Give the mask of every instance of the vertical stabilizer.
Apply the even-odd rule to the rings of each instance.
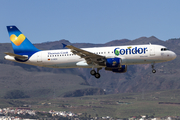
[[[15,26],[7,26],[7,28],[11,42],[13,49],[15,54],[24,55],[31,55],[38,51],[41,51],[35,47],[27,38],[24,34],[22,34],[20,30]]]

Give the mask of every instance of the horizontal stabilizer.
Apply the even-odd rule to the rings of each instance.
[[[11,56],[19,58],[28,58],[28,56],[17,55],[17,54],[5,52],[5,54]]]

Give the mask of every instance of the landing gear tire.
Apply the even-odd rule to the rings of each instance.
[[[156,63],[152,63],[151,67],[152,65],[152,73],[156,73],[156,70],[154,68],[154,64]]]
[[[91,75],[95,75],[96,73],[96,71],[95,70],[91,70],[90,73]]]
[[[152,73],[156,73],[156,70],[154,69],[153,68]]]
[[[98,78],[96,79],[100,78],[101,75],[99,74],[99,70],[103,69],[101,68],[97,68],[97,73],[93,68],[90,72],[90,74],[96,78]]]
[[[100,74],[98,73],[96,73],[95,76],[96,78],[100,78]]]

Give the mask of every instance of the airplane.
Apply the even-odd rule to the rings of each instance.
[[[6,56],[5,55],[4,59],[21,63],[38,66],[54,68],[93,68],[90,72],[90,74],[96,78],[100,78],[100,74],[99,71],[103,68],[105,68],[105,70],[111,71],[115,73],[125,73],[127,70],[127,66],[129,65],[142,64],[151,64],[152,69],[152,73],[156,73],[156,70],[154,68],[155,63],[158,63],[170,61],[175,59],[176,58],[176,54],[165,47],[166,46],[151,44],[151,43],[143,45],[136,45],[116,46],[104,47],[82,48],[78,48],[71,45],[62,44],[64,48],[65,47],[69,49],[47,50],[41,50],[37,49],[19,29],[15,26],[7,26],[7,28],[11,42],[14,52],[14,53],[5,52]]]

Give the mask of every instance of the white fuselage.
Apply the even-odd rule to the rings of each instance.
[[[149,44],[151,45],[136,45],[120,46],[104,47],[84,48],[80,48],[83,50],[103,56],[107,58],[113,58],[118,57],[116,58],[121,58],[121,65],[146,64],[164,62],[172,60],[176,58],[176,54],[173,52],[169,50],[163,49],[166,47],[159,45],[153,45]],[[80,57],[80,56],[73,54],[70,49],[60,49],[58,50],[48,50],[40,51],[35,53],[30,57],[28,61],[22,63],[39,66],[57,68],[70,68],[83,67],[87,68],[98,67],[106,67],[104,66],[99,66],[88,64],[87,64],[85,59]],[[18,62],[12,56],[6,55],[5,58],[6,59]]]

